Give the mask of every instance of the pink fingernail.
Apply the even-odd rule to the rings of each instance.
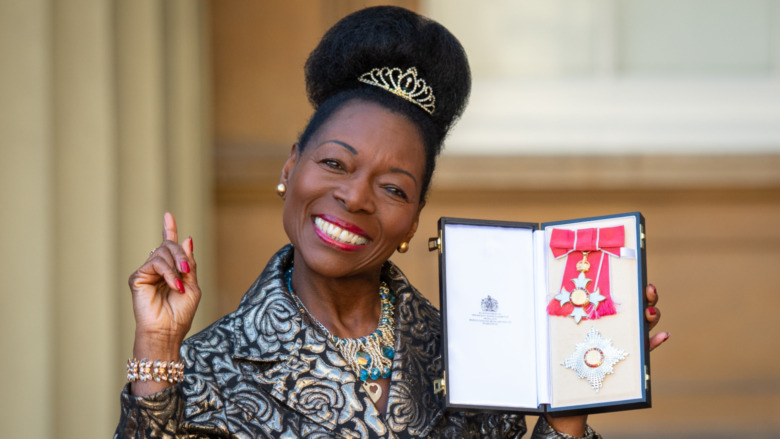
[[[180,291],[180,293],[184,294],[185,291],[184,288],[183,284],[181,280],[177,278],[175,281],[176,288]]]
[[[191,236],[189,237],[190,243],[190,252],[193,253],[194,253],[194,241],[192,237]]]
[[[648,310],[649,314],[655,316],[657,312],[656,308],[652,307],[651,306]]]
[[[181,261],[180,265],[182,273],[190,273],[190,267],[187,261]]]

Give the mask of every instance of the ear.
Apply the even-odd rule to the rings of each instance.
[[[300,155],[300,148],[298,143],[294,143],[292,146],[289,157],[288,158],[283,166],[280,178],[280,182],[288,186],[289,179],[291,174]]]

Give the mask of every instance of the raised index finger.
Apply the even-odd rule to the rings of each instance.
[[[178,239],[177,228],[174,216],[169,212],[165,212],[164,216],[163,235],[163,241],[167,240],[178,243]]]

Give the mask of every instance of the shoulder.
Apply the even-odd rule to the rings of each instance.
[[[288,244],[273,255],[262,272],[246,292],[237,309],[213,323],[201,331],[185,340],[182,350],[182,356],[188,366],[198,365],[203,369],[215,359],[222,359],[221,363],[227,363],[240,347],[258,342],[258,323],[271,318],[286,319],[291,311],[297,310],[291,300],[282,300],[286,298],[283,276],[284,269],[291,264],[292,247]]]
[[[263,271],[247,291],[235,311],[219,319],[204,329],[187,339],[182,346],[181,355],[187,370],[192,374],[204,377],[215,372],[213,364],[217,363],[221,369],[233,363],[232,359],[239,349],[254,343],[258,335],[255,323],[267,315],[278,316],[267,309],[269,303],[280,303],[279,296],[283,296],[283,285],[282,276],[284,267],[291,263],[292,248],[288,245],[279,250],[269,261]],[[290,303],[287,308],[296,309]]]
[[[243,379],[246,359],[261,358],[278,354],[278,343],[274,343],[261,329],[266,320],[279,317],[280,297],[283,293],[281,278],[284,265],[289,263],[291,248],[287,246],[274,255],[258,278],[243,297],[237,309],[185,340],[181,349],[181,357],[185,365],[185,380],[181,385],[181,390],[186,402],[185,413],[185,425],[192,428],[208,428],[224,430],[226,426],[224,416],[216,414],[228,410],[231,389]],[[296,309],[290,304],[283,309]],[[269,307],[269,303],[275,303],[276,307]]]
[[[236,322],[235,312],[223,317],[199,332],[193,335],[184,341],[181,351],[182,358],[188,368],[193,368],[197,363],[201,367],[210,363],[202,361],[208,357],[221,356],[230,356],[234,349],[234,337]]]

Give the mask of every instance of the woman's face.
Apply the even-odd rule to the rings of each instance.
[[[355,99],[347,103],[334,113],[311,138],[302,152],[296,145],[282,171],[282,181],[287,186],[283,219],[285,230],[302,261],[308,268],[321,275],[334,278],[362,274],[376,274],[400,243],[411,239],[416,229],[421,208],[421,187],[425,164],[423,141],[416,126],[403,116],[391,112],[380,105]]]

